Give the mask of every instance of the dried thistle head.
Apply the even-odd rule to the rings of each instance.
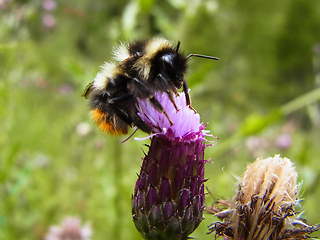
[[[264,240],[295,239],[308,239],[310,233],[318,230],[320,226],[310,226],[298,219],[298,215],[295,211],[295,207],[299,202],[299,198],[300,184],[297,184],[297,173],[290,160],[276,155],[274,158],[258,159],[253,163],[248,166],[239,186],[239,190],[232,201],[219,201],[213,209],[214,214],[223,221],[214,223],[210,225],[210,231],[216,233],[216,236],[222,236],[226,239],[249,240],[249,239]]]
[[[286,158],[282,158],[278,155],[273,158],[262,159],[258,159],[253,163],[248,166],[240,185],[238,194],[235,199],[237,201],[244,205],[250,203],[253,197],[261,199],[268,199],[273,207],[274,211],[279,212],[286,208],[290,208],[298,203],[298,196],[300,189],[300,184],[297,184],[297,172],[296,172],[292,162]]]

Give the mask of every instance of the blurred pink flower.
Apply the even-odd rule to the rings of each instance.
[[[284,134],[286,133],[279,135],[276,141],[276,145],[280,150],[284,150],[288,149],[291,145],[292,143],[292,139],[290,134]]]
[[[53,15],[49,14],[45,14],[42,19],[42,23],[45,28],[50,29],[54,28],[56,24],[56,21]]]
[[[67,95],[72,93],[73,91],[73,86],[69,84],[62,84],[59,88],[58,90],[61,95]]]
[[[56,2],[53,0],[44,0],[42,3],[42,8],[47,11],[53,11],[56,7]]]
[[[48,233],[45,238],[45,240],[90,240],[91,234],[92,236],[92,231],[90,225],[88,224],[81,226],[81,221],[79,218],[71,217],[67,217],[61,222],[60,226],[51,226]]]

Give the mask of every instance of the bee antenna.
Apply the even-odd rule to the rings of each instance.
[[[178,52],[180,45],[180,41],[178,41],[176,49],[176,52]]]
[[[191,57],[197,57],[209,59],[214,60],[219,60],[219,58],[211,56],[204,55],[198,54],[190,54],[185,58],[187,59]]]

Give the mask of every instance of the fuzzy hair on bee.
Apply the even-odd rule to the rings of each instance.
[[[127,84],[132,80],[123,73],[120,67],[113,63],[105,63],[101,68],[101,72],[98,72],[93,82],[88,85],[84,93],[85,97],[90,99],[91,117],[101,130],[107,133],[114,135],[127,134],[129,127],[134,125],[147,133],[151,133],[152,128],[141,120],[141,119],[137,114],[137,110],[136,108],[137,102],[133,95],[128,93]]]
[[[137,115],[138,108],[137,98],[144,99],[149,99],[150,103],[160,112],[166,116],[171,124],[173,124],[167,114],[163,107],[155,97],[155,92],[166,92],[177,112],[179,110],[176,105],[174,99],[173,94],[178,94],[178,90],[182,87],[186,97],[186,104],[192,109],[187,83],[184,78],[187,67],[187,60],[193,56],[217,60],[219,58],[197,54],[190,54],[187,56],[179,51],[180,43],[179,41],[176,46],[171,42],[162,38],[151,38],[126,44],[122,44],[114,50],[114,59],[116,63],[105,63],[97,74],[93,82],[91,82],[85,91],[84,96],[90,99],[90,104],[92,119],[98,124],[99,128],[108,133],[113,134],[126,134],[130,126],[136,126],[145,132],[149,133],[153,130]]]

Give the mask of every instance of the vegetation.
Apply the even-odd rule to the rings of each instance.
[[[269,157],[279,153],[292,160],[303,183],[303,202],[304,216],[312,225],[320,222],[317,205],[320,198],[320,150],[319,146],[320,134],[320,2],[311,0],[255,1],[190,0],[186,1],[173,0],[157,1],[152,0],[108,1],[2,0],[0,6],[0,165],[0,239],[18,239],[23,240],[44,239],[49,227],[59,223],[65,216],[76,216],[91,224],[93,234],[92,239],[142,239],[133,225],[130,202],[143,154],[141,147],[150,140],[138,141],[131,139],[120,145],[124,137],[111,137],[99,132],[90,120],[87,102],[81,95],[86,86],[95,76],[101,64],[112,57],[112,48],[121,41],[126,41],[158,35],[176,41],[181,40],[181,49],[188,53],[200,53],[219,57],[221,61],[215,62],[202,59],[193,59],[186,77],[190,86],[193,104],[212,133],[219,138],[214,146],[206,150],[206,157],[212,161],[206,167],[208,205],[218,198],[232,198],[236,189],[237,177],[242,175],[247,164],[257,157]],[[213,235],[207,235],[207,227],[214,219],[210,214],[191,236],[197,239],[213,239]],[[139,132],[136,137],[146,137],[144,133]]]

